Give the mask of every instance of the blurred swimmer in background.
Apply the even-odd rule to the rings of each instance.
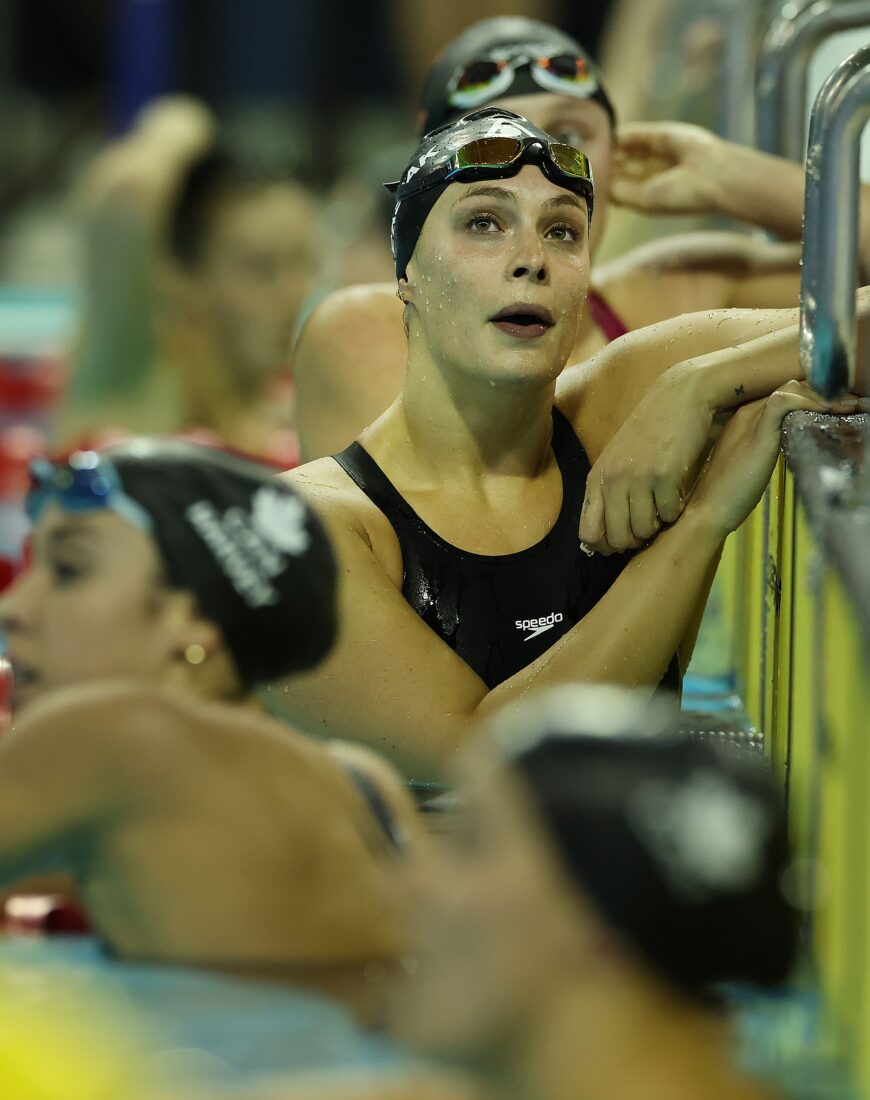
[[[194,433],[282,468],[296,464],[297,452],[288,361],[295,327],[317,280],[321,257],[317,203],[303,186],[285,174],[245,164],[219,149],[211,116],[196,101],[169,99],[148,107],[135,129],[97,157],[83,188],[88,211],[86,287],[87,315],[75,352],[69,391],[59,424],[61,438],[72,446],[103,441],[124,433]]]
[[[448,44],[425,75],[418,132],[429,131],[472,110],[494,104],[522,115],[559,141],[580,148],[590,160],[596,184],[595,215],[589,242],[593,259],[604,237],[610,201],[651,213],[688,213],[725,215],[776,234],[789,243],[801,240],[804,188],[803,170],[789,161],[730,143],[699,127],[676,123],[632,124],[617,128],[614,110],[597,67],[578,42],[553,26],[521,17],[505,16],[477,22]],[[798,305],[800,245],[782,244],[740,233],[708,231],[682,235],[644,245],[592,272],[587,302],[568,361],[583,361],[625,332],[686,313],[736,307],[782,308]],[[403,385],[408,349],[402,326],[403,308],[391,283],[343,288],[325,299],[306,322],[294,354],[298,426],[304,459],[311,460],[342,450],[395,401]],[[866,188],[862,253],[866,272],[870,270],[870,187]]]
[[[67,463],[39,467],[29,505],[34,522],[32,564],[0,603],[0,623],[15,676],[13,729],[0,742],[0,882],[7,887],[38,872],[70,874],[96,932],[115,954],[143,960],[292,972],[318,982],[318,967],[334,968],[339,991],[368,960],[390,960],[407,945],[394,873],[414,820],[399,782],[385,763],[362,749],[308,740],[266,717],[250,694],[253,685],[313,667],[330,651],[336,634],[336,569],[327,534],[306,504],[259,467],[194,443],[135,441],[102,454],[78,452]]]
[[[451,837],[415,865],[421,930],[414,971],[395,992],[393,1031],[425,1052],[473,1068],[503,1096],[563,1100],[774,1100],[774,1091],[748,1080],[737,1067],[737,1052],[716,984],[738,982],[768,988],[788,978],[796,954],[796,917],[778,888],[789,859],[783,808],[767,772],[729,748],[672,735],[674,712],[664,701],[595,686],[556,689],[494,720],[493,736],[463,753],[454,770],[459,805]]]
[[[664,323],[615,343],[592,362],[565,371],[580,322],[589,274],[589,225],[596,220],[587,157],[515,114],[489,107],[426,135],[397,184],[393,236],[398,292],[405,304],[409,357],[403,392],[387,412],[342,454],[303,465],[286,476],[319,510],[329,527],[345,575],[340,595],[343,628],[335,650],[322,665],[288,683],[279,698],[292,722],[367,742],[412,770],[422,759],[441,764],[465,741],[478,720],[535,687],[575,681],[657,686],[664,676],[675,687],[688,660],[722,543],[758,502],[780,453],[780,421],[792,409],[855,411],[857,397],[830,405],[797,381],[797,317],[789,311],[763,313],[759,322],[776,331],[753,341],[756,321],[740,311]],[[590,502],[591,466],[609,447],[642,484],[624,488],[622,529],[600,499],[583,520],[606,528],[607,541],[625,550],[637,539],[649,544],[637,556],[590,553],[578,536],[584,492]],[[714,419],[739,404],[705,465]]]

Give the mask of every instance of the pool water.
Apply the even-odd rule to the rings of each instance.
[[[362,1030],[343,1006],[312,993],[185,968],[135,964],[107,958],[97,941],[89,937],[9,938],[0,941],[0,993],[14,989],[19,999],[25,990],[29,1010],[36,1020],[44,1008],[47,1018],[59,1010],[85,1013],[89,1005],[97,1005],[106,1037],[106,1056],[115,1045],[134,1046],[140,1051],[137,1069],[143,1080],[181,1087],[209,1096],[284,1074],[326,1071],[390,1072],[411,1066],[412,1058],[382,1038]],[[4,1061],[0,1036],[0,1095],[9,1095],[3,1085]],[[105,1027],[106,1019],[118,1021],[118,1033]]]

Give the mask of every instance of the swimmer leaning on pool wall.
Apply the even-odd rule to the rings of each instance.
[[[685,661],[723,542],[758,502],[779,453],[781,419],[792,409],[855,412],[858,398],[827,404],[797,381],[797,311],[738,311],[677,319],[628,336],[589,362],[562,373],[573,346],[588,282],[591,191],[585,158],[517,116],[490,108],[424,138],[397,187],[393,239],[400,293],[406,304],[409,354],[404,391],[392,407],[336,460],[322,458],[284,476],[320,510],[334,540],[345,581],[340,590],[341,633],[335,650],[319,669],[295,678],[274,695],[300,725],[375,745],[413,772],[422,760],[441,763],[468,737],[477,720],[535,687],[579,680],[655,686],[678,649]],[[632,531],[605,530],[611,545],[635,536],[652,542],[635,557],[585,555],[577,535],[589,466],[610,447],[617,465],[678,469],[683,486],[655,477],[652,491],[632,497]],[[559,611],[565,620],[533,638],[518,633],[514,623]],[[699,479],[716,413],[731,417]],[[586,521],[593,528],[607,519],[595,484]]]
[[[799,165],[724,140],[698,127],[671,122],[617,125],[601,73],[579,44],[554,26],[521,17],[507,16],[483,20],[463,30],[435,60],[422,83],[420,134],[475,108],[496,105],[521,114],[562,142],[581,148],[591,160],[596,182],[596,213],[591,227],[590,256],[594,258],[603,240],[610,203],[625,205],[652,215],[673,213],[727,216],[779,236],[781,243],[743,232],[693,232],[662,238],[592,267],[588,299],[568,361],[582,363],[621,334],[682,314],[733,307],[786,308],[798,305],[804,176]],[[297,425],[305,461],[344,449],[395,400],[402,388],[408,349],[402,326],[402,308],[390,283],[341,288],[319,304],[305,325],[294,353]],[[862,191],[864,210],[860,248],[864,272],[870,272],[870,183]],[[625,493],[608,503],[617,518],[629,510]]]
[[[41,465],[30,503],[34,524],[32,565],[0,602],[0,622],[16,677],[15,726],[0,742],[0,885],[6,888],[33,874],[59,872],[71,877],[96,933],[114,953],[130,957],[209,966],[302,968],[298,979],[317,982],[322,964],[355,991],[355,969],[371,959],[388,961],[407,946],[397,860],[416,821],[399,779],[385,763],[363,748],[318,742],[282,727],[259,711],[251,685],[316,665],[330,649],[335,635],[335,563],[326,534],[308,506],[263,468],[195,444],[138,441],[103,454],[81,453],[60,466]]]

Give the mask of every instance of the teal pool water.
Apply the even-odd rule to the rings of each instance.
[[[13,937],[0,941],[0,972],[26,978],[27,997],[51,1001],[57,990],[78,991],[84,1004],[90,994],[117,1003],[120,1016],[128,1013],[148,1039],[149,1059],[166,1074],[192,1078],[191,1083],[215,1092],[246,1086],[276,1075],[316,1071],[392,1072],[411,1065],[411,1057],[382,1038],[362,1030],[344,1007],[318,995],[190,969],[130,963],[107,958],[97,941],[86,937],[59,937],[35,939]]]

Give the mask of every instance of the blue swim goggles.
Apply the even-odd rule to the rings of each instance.
[[[34,524],[49,503],[55,503],[70,513],[83,513],[106,510],[111,511],[146,533],[152,533],[153,519],[142,506],[125,492],[116,469],[108,458],[92,451],[82,451],[73,453],[64,464],[56,464],[45,459],[34,460],[30,469],[32,484],[26,503],[28,517]]]

